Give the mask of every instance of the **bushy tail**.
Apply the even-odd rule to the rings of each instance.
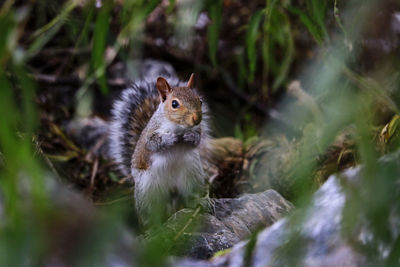
[[[76,143],[81,147],[92,153],[96,156],[102,157],[106,159],[112,159],[108,149],[109,145],[109,130],[110,126],[109,122],[107,122],[97,117],[93,117],[91,118],[79,119],[71,121],[66,128],[68,135],[73,138]]]

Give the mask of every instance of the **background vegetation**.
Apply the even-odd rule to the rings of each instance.
[[[65,136],[63,128],[70,119],[96,114],[107,118],[111,101],[131,78],[137,77],[137,60],[148,58],[162,59],[172,64],[183,79],[193,72],[199,75],[198,84],[209,101],[214,120],[213,129],[215,136],[234,136],[249,144],[257,138],[282,138],[296,150],[287,172],[291,188],[290,200],[300,207],[307,204],[312,193],[328,174],[359,163],[364,163],[368,174],[361,184],[366,191],[360,196],[349,189],[344,222],[351,233],[351,222],[361,217],[369,222],[374,238],[367,250],[372,258],[380,253],[377,244],[399,244],[399,237],[395,238],[388,232],[390,206],[399,201],[395,174],[378,168],[376,163],[379,156],[398,148],[399,56],[400,2],[394,1],[353,0],[349,1],[291,0],[242,1],[238,0],[186,1],[131,0],[127,1],[46,1],[19,1],[7,0],[0,5],[0,210],[0,266],[38,265],[63,259],[69,264],[101,266],[108,263],[105,251],[117,250],[121,238],[113,233],[128,226],[137,232],[131,203],[102,206],[104,195],[129,198],[130,191],[108,163],[90,157]],[[55,201],[54,195],[60,195],[57,185],[60,179],[65,187],[76,188],[88,199],[99,205],[97,212],[82,199],[77,202]],[[145,264],[153,264],[165,259],[161,247],[151,245],[134,255]],[[389,253],[387,264],[398,263],[400,252],[395,245]],[[316,184],[315,179],[322,167],[328,169]],[[345,142],[339,142],[341,136],[349,136]],[[292,84],[294,80],[302,81],[300,85]],[[332,153],[332,143],[337,145]]]

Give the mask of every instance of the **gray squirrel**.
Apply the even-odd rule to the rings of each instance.
[[[117,163],[120,170],[124,175],[133,177],[135,183],[134,190],[136,210],[144,221],[153,217],[159,220],[177,210],[182,203],[186,203],[195,193],[201,191],[204,184],[205,175],[200,150],[206,150],[209,139],[209,131],[206,105],[194,87],[194,75],[192,74],[188,82],[183,82],[172,76],[168,82],[165,78],[159,77],[155,80],[144,80],[136,82],[129,88],[123,91],[119,100],[114,102],[108,142],[110,156]]]

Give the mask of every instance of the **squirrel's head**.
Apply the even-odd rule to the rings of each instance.
[[[201,122],[202,118],[202,102],[199,95],[194,88],[194,74],[192,74],[186,86],[176,87],[171,88],[167,81],[163,77],[158,77],[156,85],[159,93],[161,102],[163,106],[164,112],[167,118],[172,122],[182,125],[186,127],[193,127]]]

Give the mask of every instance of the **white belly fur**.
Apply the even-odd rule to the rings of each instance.
[[[202,167],[198,149],[189,150],[177,147],[168,152],[158,153],[151,156],[149,169],[144,171],[139,171],[132,169],[132,175],[135,179],[135,196],[136,206],[139,210],[150,207],[150,209],[154,198],[168,198],[169,192],[175,190],[184,197],[190,196],[191,193],[197,188],[203,184],[204,174]]]

